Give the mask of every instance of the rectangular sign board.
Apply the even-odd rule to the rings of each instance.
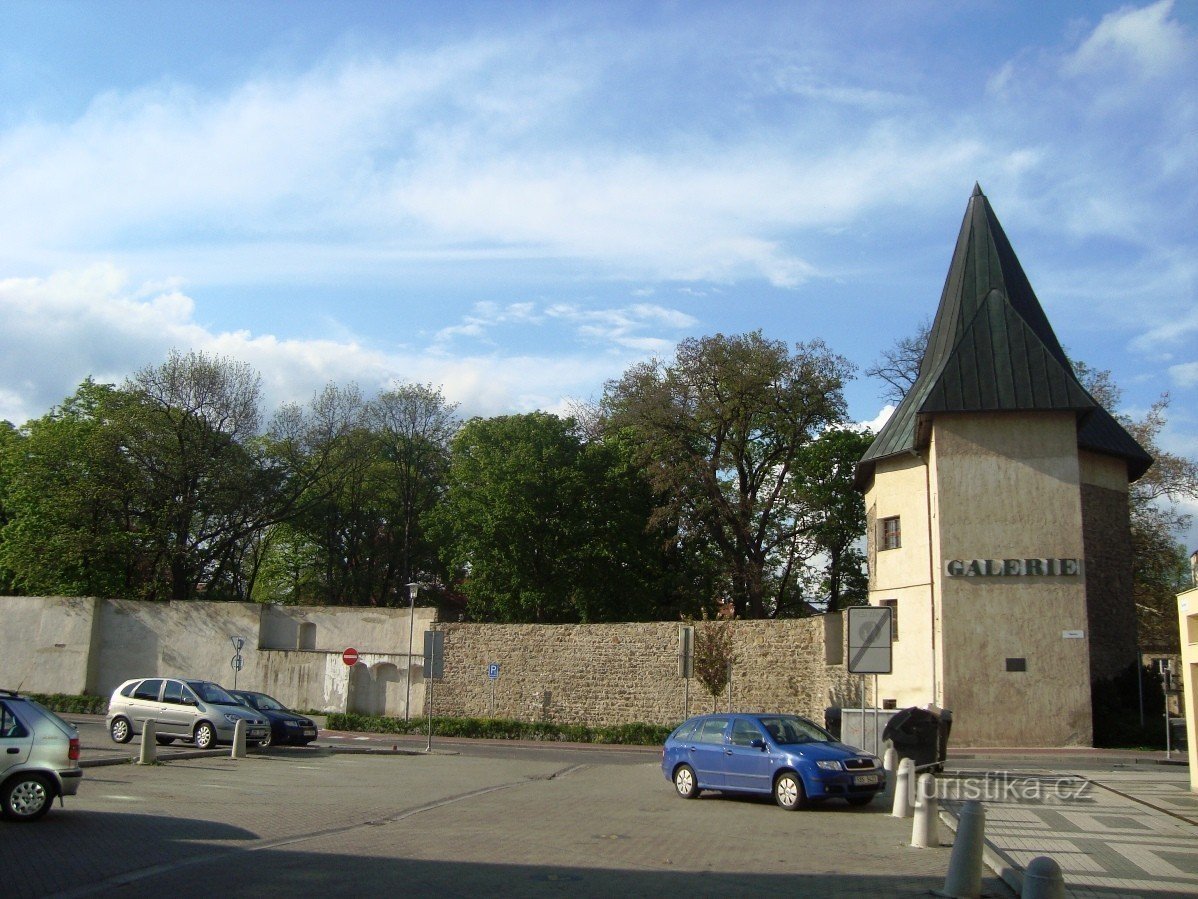
[[[866,606],[852,606],[847,609],[848,649],[848,672],[858,674],[888,674],[892,672],[892,635],[891,620],[892,610],[888,607]]]
[[[441,631],[424,631],[424,640],[423,677],[428,678],[442,678],[444,663],[444,639],[445,633]]]

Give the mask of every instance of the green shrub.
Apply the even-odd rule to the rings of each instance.
[[[61,713],[86,714],[107,714],[107,699],[97,696],[86,695],[46,694],[27,693],[26,695],[40,703],[50,710]]]
[[[432,717],[433,735],[447,737],[478,738],[635,745],[660,745],[673,728],[666,726],[640,723],[594,728],[583,725],[556,724],[548,722],[527,722],[508,719]],[[395,734],[427,734],[428,718],[405,719],[348,713],[328,715],[328,727],[337,730]]]

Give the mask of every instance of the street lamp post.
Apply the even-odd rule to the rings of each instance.
[[[412,673],[412,659],[414,632],[414,604],[420,585],[414,582],[406,585],[409,591],[410,609],[409,636],[409,651],[407,659],[407,675],[405,679],[406,696],[405,701],[405,720],[410,720],[410,684]]]

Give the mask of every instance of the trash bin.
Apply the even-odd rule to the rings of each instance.
[[[827,707],[825,710],[825,729],[829,731],[838,742],[841,738],[842,716],[842,709],[839,707]]]
[[[952,716],[950,711],[931,708],[910,707],[898,711],[891,719],[883,732],[883,738],[891,743],[900,759],[911,758],[918,771],[941,770],[946,759],[949,733],[951,729]]]
[[[1170,744],[1172,749],[1180,751],[1188,751],[1188,738],[1185,718],[1175,718],[1171,717],[1169,720]]]

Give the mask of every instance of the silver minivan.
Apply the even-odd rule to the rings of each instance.
[[[107,723],[111,738],[118,743],[125,743],[143,732],[146,720],[154,720],[157,743],[167,745],[178,739],[191,740],[199,749],[208,749],[219,743],[233,743],[236,721],[246,720],[246,743],[257,744],[269,738],[270,725],[265,717],[241,704],[216,683],[194,679],[155,677],[130,679],[115,690],[108,707]]]
[[[83,776],[79,763],[80,743],[77,729],[37,702],[14,691],[0,690],[0,813],[5,819],[20,822],[36,821],[49,810],[55,798],[76,794]]]

